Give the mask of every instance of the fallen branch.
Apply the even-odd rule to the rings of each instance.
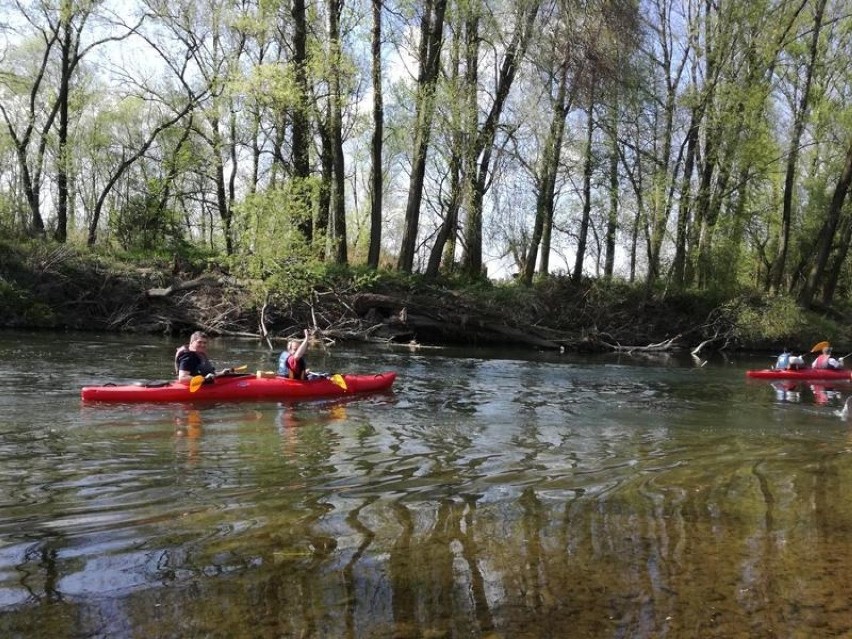
[[[626,346],[615,344],[610,344],[602,341],[601,343],[615,352],[624,352],[629,354],[635,352],[647,353],[650,352],[666,352],[675,350],[678,348],[675,343],[681,336],[680,334],[662,342],[640,346],[633,345],[631,346]]]
[[[703,341],[691,351],[692,355],[697,357],[702,349],[709,344],[714,342],[719,339],[719,335],[718,330],[713,337]]]
[[[181,291],[191,290],[208,283],[219,283],[217,279],[210,275],[204,275],[196,279],[177,283],[165,288],[151,288],[146,291],[146,296],[150,298],[158,298],[167,297],[172,294]]]

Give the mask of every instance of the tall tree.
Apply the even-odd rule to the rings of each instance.
[[[463,164],[466,158],[464,151],[468,134],[471,129],[470,121],[476,118],[477,61],[479,17],[478,6],[473,2],[459,7],[455,15],[461,24],[447,30],[456,35],[451,39],[445,73],[448,94],[455,97],[446,108],[445,134],[449,141],[446,181],[449,185],[446,196],[441,199],[443,218],[436,233],[424,274],[426,278],[433,279],[437,277],[444,261],[448,272],[454,268],[455,262],[459,213],[466,193]]]
[[[384,184],[383,161],[384,111],[382,81],[382,0],[371,0],[372,16],[371,47],[371,68],[373,91],[372,119],[373,127],[371,143],[370,204],[370,236],[367,263],[370,268],[377,269],[379,265],[382,235],[382,211]]]
[[[591,184],[594,164],[593,151],[593,143],[595,126],[593,114],[593,108],[590,102],[587,112],[587,125],[583,177],[583,203],[575,262],[572,278],[578,283],[581,279],[588,235],[590,220],[592,189]]]
[[[32,28],[33,42],[38,42],[40,62],[29,72],[20,74],[10,71],[0,74],[4,95],[0,101],[0,111],[15,147],[25,194],[30,211],[31,229],[37,236],[45,233],[45,227],[41,207],[46,155],[52,131],[56,127],[56,182],[57,186],[56,205],[57,216],[54,238],[63,243],[67,237],[69,197],[69,169],[72,163],[69,136],[71,114],[70,107],[74,79],[85,56],[106,44],[124,41],[131,36],[136,28],[113,24],[114,34],[93,39],[83,47],[82,42],[89,22],[101,4],[98,0],[63,0],[56,5],[39,2],[29,6],[19,2],[15,6],[24,22]],[[20,99],[24,92],[29,96],[25,102]],[[51,78],[56,78],[56,87],[51,85]]]
[[[342,52],[340,37],[340,14],[343,4],[343,0],[327,0],[329,35],[329,132],[332,170],[331,199],[330,206],[332,254],[336,263],[344,265],[347,261],[347,242],[345,208],[345,167],[343,143],[342,120],[341,70]]]
[[[849,142],[841,173],[834,188],[833,194],[816,242],[816,257],[808,274],[807,280],[798,297],[799,303],[806,307],[811,306],[818,287],[822,284],[825,290],[834,290],[836,282],[823,282],[832,248],[836,240],[836,235],[841,219],[842,210],[852,183],[852,142]],[[844,238],[846,243],[843,247],[843,255],[847,254],[849,237]],[[830,303],[830,296],[825,296],[822,301],[826,304]]]
[[[803,86],[801,90],[800,99],[794,114],[794,119],[786,165],[782,211],[777,254],[770,276],[770,291],[778,291],[781,286],[786,265],[790,238],[793,201],[797,166],[802,136],[811,104],[811,87],[816,65],[819,63],[819,44],[826,0],[815,0],[810,44],[803,71]]]
[[[308,101],[310,94],[308,76],[308,66],[309,62],[307,41],[308,25],[305,0],[293,0],[291,8],[292,26],[292,34],[282,33],[284,40],[292,39],[292,53],[291,57],[297,91],[297,95],[289,114],[291,123],[292,156],[294,187],[291,194],[297,201],[297,206],[306,213],[299,227],[308,242],[312,241],[314,233],[312,217],[306,214],[312,209],[309,179],[311,174],[310,155],[311,136]],[[321,211],[327,210],[320,206]]]
[[[556,95],[552,103],[552,116],[548,135],[545,142],[537,182],[536,207],[532,233],[522,267],[521,281],[526,284],[531,284],[540,248],[541,259],[539,271],[542,275],[548,273],[548,258],[550,251],[550,232],[552,228],[556,182],[564,136],[566,116],[570,110],[570,100],[568,96],[569,64],[566,47],[566,56],[557,72],[559,80]]]
[[[429,147],[434,109],[434,102],[443,36],[444,19],[447,0],[426,0],[421,18],[420,29],[420,42],[418,56],[418,75],[417,79],[413,146],[407,205],[405,212],[404,229],[397,266],[400,271],[412,273],[416,248],[427,155]]]
[[[471,196],[468,211],[468,216],[464,231],[465,239],[465,250],[462,260],[463,270],[473,277],[480,277],[482,270],[482,240],[483,204],[488,182],[494,143],[501,117],[521,61],[526,51],[540,5],[539,0],[520,0],[511,39],[506,47],[496,80],[494,99],[470,150],[470,158],[477,158],[475,170],[468,175]]]

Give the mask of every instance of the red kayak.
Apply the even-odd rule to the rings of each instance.
[[[818,369],[807,368],[796,370],[777,370],[773,369],[753,370],[746,371],[747,377],[761,379],[773,379],[800,380],[804,381],[813,380],[848,381],[852,381],[852,371],[844,369],[839,370],[831,369]]]
[[[346,396],[388,390],[393,385],[396,375],[395,371],[375,374],[361,375],[342,375],[345,385],[336,380],[323,378],[307,381],[293,380],[282,377],[258,378],[254,375],[239,375],[219,377],[214,383],[202,385],[196,392],[191,392],[188,385],[174,381],[162,384],[108,385],[83,387],[80,394],[85,402],[144,403],[259,400],[302,400]]]

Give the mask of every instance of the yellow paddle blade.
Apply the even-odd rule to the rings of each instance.
[[[339,374],[335,374],[329,377],[331,382],[338,386],[345,391],[349,389],[348,388],[345,379]]]
[[[234,368],[233,369],[234,372],[242,372],[247,370],[247,365],[243,364],[245,365],[238,366]]]
[[[823,341],[819,342],[813,346],[810,352],[814,353],[822,351],[823,349],[830,346],[830,343],[827,341]]]
[[[205,377],[201,375],[196,375],[191,378],[189,388],[189,393],[194,393],[203,385]]]

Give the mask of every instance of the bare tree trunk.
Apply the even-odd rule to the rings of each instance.
[[[832,198],[827,211],[825,220],[817,238],[815,249],[816,256],[806,282],[798,297],[799,303],[805,307],[810,307],[819,284],[823,280],[843,208],[852,180],[852,143],[846,153],[843,170],[835,188]],[[848,251],[848,242],[842,249]],[[833,294],[833,284],[830,288]]]
[[[427,154],[430,140],[434,103],[435,88],[437,83],[443,34],[444,17],[447,0],[428,0],[424,8],[420,34],[421,38],[416,113],[412,159],[412,165],[402,241],[397,267],[401,272],[412,272],[417,243],[417,237]]]
[[[331,141],[327,127],[324,122],[318,122],[317,130],[320,141],[319,160],[321,175],[317,205],[317,218],[314,223],[315,237],[329,236],[331,202],[331,187],[334,177],[333,158],[331,146]],[[321,256],[324,260],[327,255],[327,246],[323,246],[321,250]]]
[[[466,13],[463,18],[461,28],[465,38],[453,38],[445,73],[450,86],[454,87],[462,107],[457,118],[450,123],[449,139],[450,143],[448,165],[449,195],[445,205],[441,201],[441,208],[444,212],[444,218],[437,232],[427,263],[424,275],[429,279],[436,279],[444,261],[451,271],[455,260],[455,241],[458,230],[459,213],[465,192],[462,165],[464,159],[466,134],[469,130],[469,117],[465,109],[470,108],[472,96],[474,110],[475,106],[477,32],[478,26],[475,14]],[[461,47],[464,43],[466,68],[462,79],[461,62]]]
[[[552,227],[552,222],[556,179],[563,141],[565,126],[570,100],[566,101],[568,78],[568,62],[567,55],[559,70],[560,74],[557,95],[553,103],[553,113],[541,165],[536,204],[536,214],[532,234],[524,262],[520,280],[528,286],[532,281],[538,253],[541,247],[541,264],[540,273],[547,274],[549,269],[550,235],[549,231]]]
[[[687,133],[686,148],[686,155],[681,183],[674,258],[672,268],[672,284],[679,289],[685,287],[686,280],[687,242],[691,211],[692,178],[699,139],[699,128],[703,118],[699,106],[693,108],[690,126]]]
[[[611,149],[609,155],[609,197],[610,205],[608,215],[605,239],[605,250],[604,277],[608,279],[612,278],[614,274],[614,269],[616,242],[616,237],[618,226],[619,198],[618,153],[616,146],[618,145],[618,104],[617,99],[615,104],[611,105],[611,126],[610,137]]]
[[[72,61],[73,33],[69,15],[61,18],[62,24],[60,28],[62,32],[61,41],[61,54],[59,91],[57,97],[59,106],[58,146],[57,169],[57,224],[54,233],[54,238],[57,242],[64,243],[67,239],[68,201],[68,179],[69,157],[68,147],[70,78]]]
[[[307,110],[309,91],[306,68],[308,63],[307,50],[307,32],[305,0],[293,0],[291,12],[293,20],[293,65],[298,93],[298,100],[291,113],[292,129],[292,147],[293,169],[296,186],[293,190],[293,195],[299,204],[298,208],[303,211],[311,211],[309,196],[306,182],[310,175],[310,164],[309,147],[311,138]],[[313,221],[307,214],[299,227],[307,241],[311,242],[313,238]]]
[[[579,282],[582,277],[583,265],[585,257],[590,220],[591,202],[591,179],[594,165],[592,149],[594,128],[593,107],[593,96],[591,96],[588,108],[587,129],[587,134],[583,178],[583,196],[584,200],[575,263],[572,278],[575,282]]]
[[[381,31],[382,5],[381,0],[371,0],[373,22],[371,43],[372,59],[373,107],[373,130],[371,144],[370,209],[370,239],[367,262],[369,268],[378,269],[381,251],[383,193],[383,141],[384,119],[382,83]]]
[[[233,253],[233,247],[230,229],[231,221],[226,185],[224,163],[221,156],[221,150],[223,146],[222,135],[219,129],[221,125],[217,117],[210,120],[214,138],[213,151],[213,175],[216,188],[216,208],[223,227],[223,232],[226,244],[226,251],[229,256]]]
[[[499,121],[507,98],[515,77],[520,59],[526,51],[539,8],[539,2],[532,2],[529,6],[524,6],[518,18],[518,24],[502,62],[496,86],[495,99],[486,118],[473,150],[474,156],[480,158],[477,168],[477,173],[470,182],[473,190],[467,225],[465,229],[465,254],[463,258],[463,268],[470,276],[477,277],[482,273],[482,205],[487,186],[491,155]]]
[[[798,107],[796,111],[790,143],[790,149],[787,159],[781,222],[779,233],[778,252],[770,274],[770,292],[778,292],[781,288],[785,270],[790,239],[794,188],[800,144],[810,106],[810,99],[812,80],[818,56],[820,35],[826,0],[818,0],[815,7],[814,23],[809,54],[809,61],[806,69],[805,82]]]
[[[829,306],[832,304],[835,292],[837,286],[849,252],[850,244],[852,244],[852,217],[847,213],[843,218],[838,230],[840,237],[837,250],[831,265],[827,270],[827,275],[823,277],[822,296],[821,301],[824,306]]]
[[[343,0],[328,0],[329,24],[329,49],[331,62],[329,108],[329,122],[333,171],[331,210],[332,231],[331,235],[333,260],[338,264],[346,264],[348,260],[345,209],[345,166],[342,135],[342,100],[340,84],[340,40],[339,15],[342,8]]]

